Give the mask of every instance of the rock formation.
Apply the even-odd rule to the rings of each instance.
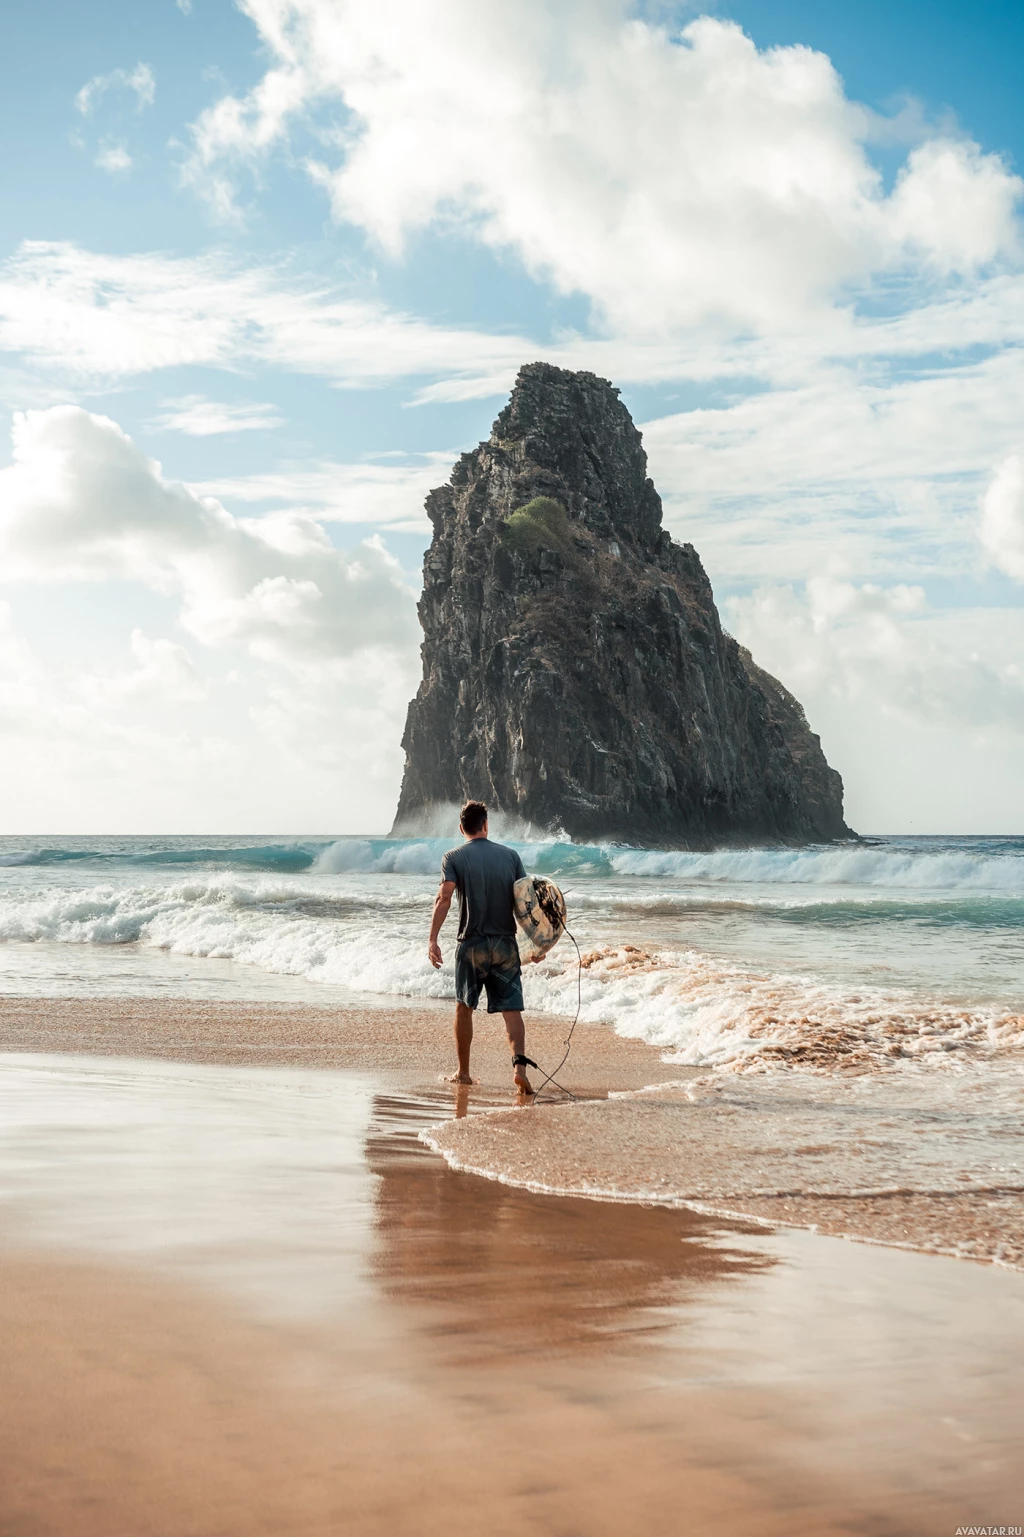
[[[648,475],[641,436],[612,384],[594,375],[537,363],[524,367],[488,441],[459,459],[447,484],[431,492],[425,504],[435,532],[424,561],[422,683],[409,709],[403,744],[408,757],[394,831],[428,831],[438,810],[474,796],[542,832],[563,831],[575,840],[684,846],[832,840],[850,835],[842,817],[842,779],[828,764],[797,700],[722,629],[708,579],[693,546],[676,544],[662,526],[661,501]]]

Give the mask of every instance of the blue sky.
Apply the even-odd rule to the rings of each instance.
[[[9,831],[341,831],[385,828],[398,792],[403,711],[419,675],[414,601],[428,528],[421,501],[458,452],[486,435],[520,363],[541,356],[613,377],[642,428],[670,528],[701,551],[728,627],[798,694],[847,784],[849,819],[863,831],[1017,831],[1024,752],[1024,517],[1022,132],[1017,80],[1024,16],[1012,6],[743,4],[699,8],[618,0],[382,1],[372,11],[353,0],[157,0],[140,5],[8,7],[0,23],[7,186],[0,212],[0,465],[0,704],[8,744],[3,768]]]

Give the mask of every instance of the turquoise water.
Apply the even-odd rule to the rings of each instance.
[[[584,1019],[605,1019],[698,1061],[758,1050],[762,1019],[847,1018],[940,1014],[939,1034],[957,1035],[957,1010],[973,1020],[969,1041],[992,1040],[993,1022],[1024,1007],[1024,838],[881,838],[852,845],[700,853],[552,843],[519,844],[528,869],[555,877],[567,895],[573,932],[592,959],[584,976]],[[433,972],[425,959],[426,936],[441,854],[452,840],[345,838],[178,838],[0,839],[0,984],[7,993],[179,993],[192,996],[342,1000],[359,996],[451,997],[452,971]],[[575,953],[564,946],[527,975],[529,1006],[563,1011],[576,1003]],[[447,961],[454,936],[442,935]]]

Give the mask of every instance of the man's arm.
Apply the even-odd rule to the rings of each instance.
[[[438,940],[439,933],[448,915],[456,885],[454,881],[442,880],[434,905],[428,949],[428,956],[432,965],[436,969],[440,968],[443,962]]]

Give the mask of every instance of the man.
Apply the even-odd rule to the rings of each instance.
[[[443,964],[437,936],[448,915],[454,891],[459,893],[459,923],[456,956],[456,995],[455,1036],[459,1068],[448,1081],[471,1085],[470,1062],[474,1014],[482,987],[486,993],[488,1014],[501,1012],[513,1054],[514,1083],[522,1094],[534,1093],[526,1072],[521,968],[513,906],[513,885],[527,874],[518,852],[488,839],[488,812],[485,803],[469,800],[461,810],[460,827],[466,842],[445,854],[441,865],[442,882],[433,909],[428,955],[435,970]]]

